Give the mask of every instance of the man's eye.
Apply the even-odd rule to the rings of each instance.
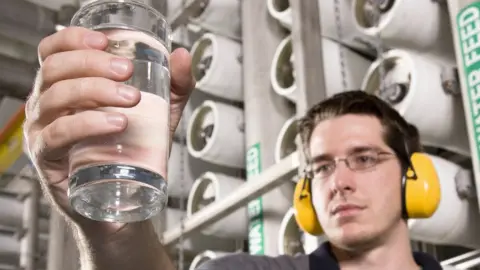
[[[361,154],[363,155],[359,155],[355,156],[354,162],[359,165],[371,165],[376,163],[377,159],[375,156],[366,154]]]
[[[315,173],[320,174],[328,172],[332,170],[333,166],[333,164],[327,163],[323,163],[325,164],[321,164],[316,167]]]

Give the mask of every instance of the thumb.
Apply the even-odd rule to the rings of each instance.
[[[186,104],[195,86],[196,82],[192,74],[191,67],[191,57],[187,49],[179,48],[172,53],[170,59],[171,88],[170,101],[170,131],[171,139],[176,129]]]
[[[187,50],[183,48],[179,48],[172,53],[170,59],[171,86],[171,102],[172,104],[186,100],[187,100],[195,86],[196,82],[192,74],[191,68],[192,60],[190,54]]]

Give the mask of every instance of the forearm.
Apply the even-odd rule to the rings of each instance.
[[[150,221],[129,224],[124,226],[113,234],[106,234],[98,231],[98,225],[93,231],[84,230],[84,236],[88,243],[80,252],[89,253],[86,257],[90,258],[91,262],[81,262],[92,265],[90,268],[82,268],[82,270],[136,270],[140,269],[145,270],[175,270],[175,269],[165,249],[160,243],[152,225]]]

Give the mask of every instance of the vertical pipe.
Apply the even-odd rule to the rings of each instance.
[[[477,36],[479,31],[477,26],[480,22],[480,2],[473,0],[449,0],[447,2],[450,15],[452,31],[454,36],[455,52],[464,109],[465,119],[467,126],[474,178],[476,182],[476,192],[480,195],[480,105],[478,97],[478,87],[480,84],[478,77],[480,73],[480,49],[478,46],[471,46],[472,41],[476,45],[478,44]],[[480,199],[478,203],[480,207]]]
[[[40,189],[38,181],[30,181],[31,187],[30,192],[28,196],[25,201],[24,221],[26,233],[21,241],[20,266],[25,270],[37,270],[36,265],[36,258],[38,243],[38,213],[40,201]]]
[[[299,0],[289,0],[292,12],[292,46],[294,57],[294,69],[296,72],[295,82],[298,89],[296,106],[297,112],[297,118],[301,117],[316,103],[326,98],[327,96],[324,68],[322,28],[319,7],[320,2],[325,0],[313,0],[309,1]],[[306,158],[302,149],[302,145],[298,136],[297,143],[297,147],[300,158],[299,174],[304,171],[306,164]]]
[[[50,216],[50,235],[49,239],[48,244],[47,270],[65,270],[64,266],[63,268],[65,237],[65,228],[66,224],[60,214],[56,210],[52,210]]]
[[[274,158],[274,150],[275,140],[283,124],[294,113],[285,99],[275,94],[269,80],[269,73],[275,50],[282,39],[286,34],[275,20],[269,16],[266,1],[252,0],[243,0],[242,4],[243,44],[243,75],[245,123],[247,154],[246,152],[247,182],[275,163]],[[251,255],[278,255],[277,235],[283,216],[291,205],[291,180],[287,183],[250,202],[248,208],[250,221],[249,228],[249,249]]]

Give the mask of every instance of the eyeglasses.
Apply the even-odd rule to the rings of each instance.
[[[319,179],[323,179],[328,177],[333,174],[339,162],[343,161],[350,170],[355,171],[361,171],[366,170],[372,168],[377,165],[382,161],[381,157],[385,155],[393,156],[394,154],[387,152],[383,152],[372,150],[368,150],[357,153],[353,153],[344,158],[339,158],[314,162],[313,167],[313,177]]]

